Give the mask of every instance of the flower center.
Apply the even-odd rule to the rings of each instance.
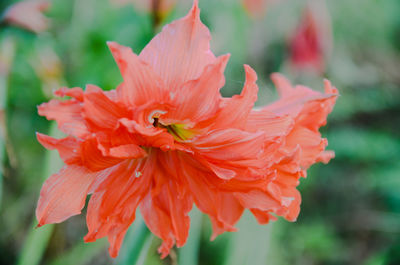
[[[164,128],[173,136],[176,141],[183,141],[187,140],[191,138],[195,135],[194,132],[184,128],[186,126],[183,124],[175,124],[165,125],[160,122],[158,118],[154,118],[153,126],[156,127],[160,128]]]

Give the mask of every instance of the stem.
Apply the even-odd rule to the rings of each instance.
[[[5,170],[4,166],[6,158],[6,154],[8,154],[9,160],[11,165],[15,166],[16,163],[8,137],[6,126],[6,115],[8,111],[7,109],[8,89],[8,79],[15,51],[15,42],[11,37],[7,37],[1,41],[0,54],[0,206],[1,204],[2,194],[3,178]]]
[[[178,264],[185,265],[185,264],[196,265],[198,264],[198,259],[200,243],[201,236],[202,220],[203,215],[197,207],[193,207],[192,211],[190,212],[191,224],[190,233],[187,241],[185,245],[179,250],[178,255]]]
[[[152,0],[152,7],[151,5],[152,11],[152,23],[153,35],[156,35],[157,30],[159,25],[160,25],[162,19],[160,14],[160,10],[161,2],[163,0]]]
[[[126,265],[137,264],[138,260],[144,255],[143,252],[147,252],[148,248],[144,242],[148,242],[145,240],[149,240],[149,236],[151,239],[151,234],[144,222],[138,210],[137,214],[136,219],[133,224],[130,228],[127,233],[126,238],[121,250],[116,264],[121,265]]]

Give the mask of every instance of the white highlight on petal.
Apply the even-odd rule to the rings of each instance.
[[[148,121],[151,123],[155,122],[154,121],[154,116],[159,115],[157,116],[164,114],[168,112],[161,110],[153,110],[148,117]]]

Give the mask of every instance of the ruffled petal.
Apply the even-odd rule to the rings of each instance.
[[[163,28],[162,32],[153,38],[140,54],[140,58],[148,63],[154,70],[164,81],[169,91],[173,92],[187,81],[197,79],[203,71],[204,67],[214,62],[215,57],[210,50],[209,45],[211,37],[208,29],[200,20],[200,11],[198,7],[197,1],[194,1],[193,6],[188,15],[181,19],[175,21]]]
[[[309,102],[316,101],[325,100],[331,98],[336,98],[337,94],[332,90],[333,93],[322,94],[321,92],[314,91],[307,87],[299,85],[292,87],[290,81],[280,74],[276,73],[271,75],[271,78],[278,90],[278,92],[281,98],[280,99],[264,108],[269,111],[278,115],[290,115],[295,118],[300,112],[303,108],[305,104]]]
[[[180,247],[184,245],[188,236],[190,223],[190,219],[188,215],[193,205],[192,197],[186,192],[181,178],[179,166],[175,152],[168,156],[158,152],[157,157],[157,161],[158,165],[155,169],[153,182],[151,190],[141,204],[140,209],[143,217],[147,225],[152,232],[164,241],[158,250],[163,258],[168,255],[170,250],[176,241],[177,246]]]
[[[273,185],[278,188],[283,199],[285,203],[281,209],[275,213],[285,218],[290,221],[296,221],[298,215],[300,211],[301,196],[299,191],[296,189],[299,184],[299,179],[304,176],[305,172],[301,167],[301,150],[302,149],[298,148],[281,160],[278,164],[273,167],[276,172],[276,176],[273,180]]]
[[[96,176],[96,174],[94,174],[82,167],[72,165],[63,167],[59,172],[50,176],[43,185],[40,194],[38,205],[36,209],[36,216],[39,223],[38,226],[50,223],[59,223],[74,215],[80,214],[85,203],[85,199],[89,188]]]
[[[248,130],[246,125],[248,116],[252,109],[257,99],[258,87],[256,83],[257,76],[254,70],[250,66],[246,65],[243,67],[245,68],[246,80],[242,91],[240,95],[236,95],[226,100],[224,105],[216,116],[214,125],[211,127],[212,129],[225,128],[231,128],[244,129]]]
[[[298,126],[288,135],[286,139],[287,139],[285,149],[289,151],[294,150],[298,145],[301,149],[301,154],[300,161],[302,168],[306,169],[313,164],[317,162],[317,160],[326,148],[327,144],[327,140],[321,137],[320,133],[312,131],[304,127]]]
[[[222,88],[225,82],[224,71],[230,55],[225,55],[217,58],[215,63],[207,66],[201,75],[198,79],[186,82],[183,86],[178,89],[171,100],[176,107],[164,115],[162,115],[161,121],[166,124],[177,123],[183,123],[190,127],[196,122],[210,118],[218,110],[221,97],[219,90]]]
[[[219,189],[219,184],[223,181],[220,179],[215,177],[215,174],[205,167],[201,165],[198,161],[188,154],[180,154],[180,164],[182,169],[182,173],[185,178],[196,205],[202,212],[208,215],[212,223],[213,229],[213,234],[211,238],[213,239],[218,235],[224,232],[229,231],[233,232],[237,230],[234,226],[238,221],[244,210],[237,199],[232,194]]]
[[[133,144],[128,144],[126,145],[122,145],[110,148],[109,151],[109,155],[113,157],[124,158],[137,158],[146,156],[146,152],[144,149],[137,145]]]
[[[253,133],[243,131],[235,129],[227,129],[225,130],[216,130],[204,135],[195,138],[191,144],[197,158],[204,163],[219,177],[223,179],[230,179],[236,176],[238,171],[244,177],[248,178],[253,175],[258,176],[262,176],[264,172],[263,167],[266,162],[260,159],[264,150],[264,133],[260,131]]]
[[[168,133],[166,129],[156,128],[152,126],[150,127],[145,127],[133,120],[129,120],[124,118],[119,121],[122,126],[127,129],[128,132],[135,135],[137,143],[144,146],[148,146],[157,147],[164,151],[168,150],[173,149],[175,145],[173,136]]]
[[[89,134],[88,127],[87,129],[86,123],[82,116],[83,109],[81,103],[75,99],[62,101],[54,99],[46,103],[42,103],[42,104],[38,106],[38,111],[39,115],[44,116],[49,120],[54,120],[58,123],[58,128],[63,132],[67,134],[82,138]]]
[[[146,224],[151,232],[163,240],[162,245],[158,248],[158,252],[161,253],[161,258],[165,258],[169,253],[170,249],[172,248],[175,243],[173,233],[171,218],[163,207],[166,207],[163,203],[162,198],[158,198],[155,202],[153,197],[149,194],[147,194],[140,206],[140,210]]]
[[[254,216],[259,224],[263,224],[261,225],[267,224],[271,221],[275,221],[278,219],[273,215],[271,214],[274,212],[270,211],[265,211],[254,208],[250,210],[251,212]]]
[[[320,127],[326,125],[328,115],[332,110],[336,102],[338,94],[338,90],[331,85],[330,81],[326,80],[324,81],[325,87],[325,95],[333,95],[333,96],[320,100],[307,102],[297,118],[298,123],[314,131],[318,131]]]
[[[213,216],[209,216],[212,223],[213,233],[210,240],[213,240],[219,235],[227,231],[233,232],[238,230],[234,226],[239,220],[242,215],[244,211],[244,207],[240,203],[239,201],[233,194],[220,192],[217,198],[219,198],[215,201],[217,210],[217,219]]]
[[[256,131],[260,130],[264,131],[266,138],[269,139],[284,136],[286,136],[294,126],[294,120],[291,116],[287,115],[279,116],[266,110],[263,109],[259,110],[252,110],[248,116],[246,126],[246,131]]]
[[[79,101],[82,102],[83,100],[84,93],[82,89],[83,88],[77,87],[72,88],[62,87],[54,92],[54,96],[55,95],[59,97],[63,97],[68,96],[74,98]]]
[[[337,89],[331,85],[329,81],[325,80],[325,93],[317,92],[303,86],[299,86],[293,87],[286,78],[279,74],[272,74],[272,78],[278,89],[281,99],[263,109],[262,111],[268,111],[280,116],[283,115],[288,115],[294,119],[294,124],[290,129],[286,139],[284,150],[290,153],[298,146],[301,148],[301,168],[306,169],[313,164],[320,161],[327,162],[334,156],[333,152],[324,152],[328,140],[322,138],[319,132],[319,128],[326,124],[326,120],[327,116],[332,110],[338,95]]]
[[[72,137],[68,137],[61,139],[57,139],[40,133],[36,133],[37,139],[46,149],[52,150],[56,149],[58,151],[61,158],[66,164],[80,164],[81,160],[80,155],[80,143],[76,138]]]
[[[118,120],[129,113],[117,103],[109,99],[103,91],[99,87],[92,85],[87,85],[84,95],[83,115],[87,122],[94,130],[98,129],[114,129],[118,124]]]
[[[280,199],[275,196],[269,191],[263,190],[265,191],[255,189],[247,192],[238,192],[234,193],[236,198],[239,200],[243,207],[250,209],[254,208],[257,209],[264,211],[272,211],[276,212],[280,209],[282,204],[281,203]]]
[[[125,234],[127,230],[134,220],[136,209],[139,203],[143,198],[150,182],[151,178],[148,171],[152,167],[147,167],[145,171],[146,161],[142,159],[137,160],[127,160],[120,164],[113,167],[112,170],[106,169],[109,175],[103,178],[102,182],[97,184],[88,205],[87,218],[88,234],[84,237],[85,242],[90,242],[103,237],[107,235],[110,245],[109,251],[112,258],[117,256]]]
[[[81,143],[81,161],[84,166],[92,171],[99,171],[113,166],[123,161],[125,158],[109,156],[105,156],[99,148],[99,144],[97,138],[90,138]]]
[[[108,42],[108,46],[112,53],[114,58],[117,63],[122,75],[124,81],[121,85],[117,87],[118,98],[128,106],[141,105],[153,100],[159,102],[165,101],[168,96],[166,89],[160,77],[155,74],[151,67],[135,54],[132,52],[131,48],[120,45],[114,42]]]

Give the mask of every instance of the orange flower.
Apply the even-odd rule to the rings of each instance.
[[[33,32],[38,33],[45,31],[48,27],[49,20],[42,13],[47,10],[50,6],[50,2],[43,0],[29,0],[27,1],[22,1],[15,4],[8,8],[5,13],[3,18],[7,23],[15,25]]]
[[[168,25],[137,55],[129,48],[113,42],[107,43],[121,71],[123,82],[114,90],[106,92],[93,85],[87,85],[85,92],[81,88],[59,89],[55,95],[72,97],[67,100],[54,99],[39,106],[39,114],[57,122],[60,129],[69,136],[60,140],[38,133],[37,138],[45,148],[57,150],[66,165],[46,181],[42,188],[36,214],[40,226],[49,223],[57,223],[81,212],[87,194],[92,194],[88,205],[87,216],[88,233],[85,237],[86,243],[107,236],[110,243],[110,256],[116,257],[126,232],[135,219],[135,211],[138,206],[149,229],[164,241],[158,251],[165,257],[173,245],[183,246],[188,236],[190,221],[188,214],[195,203],[199,209],[210,217],[214,230],[212,238],[225,231],[235,231],[235,225],[245,209],[250,209],[260,223],[266,223],[277,215],[293,221],[299,213],[300,195],[296,188],[306,169],[315,162],[328,162],[333,154],[324,151],[327,143],[317,131],[324,123],[334,104],[337,92],[326,80],[326,93],[315,92],[303,86],[292,87],[287,80],[276,73],[273,77],[281,95],[281,99],[262,109],[252,110],[257,97],[256,73],[245,64],[246,81],[242,93],[231,98],[223,98],[219,91],[224,84],[224,70],[230,55],[215,57],[209,48],[210,34],[206,26],[201,23],[196,2],[187,16]]]
[[[290,41],[290,60],[291,64],[295,69],[312,70],[318,73],[323,72],[325,67],[324,57],[328,54],[331,44],[331,33],[329,19],[326,9],[322,1],[318,2],[318,4],[314,1],[312,5],[310,3],[305,10],[302,18]]]

